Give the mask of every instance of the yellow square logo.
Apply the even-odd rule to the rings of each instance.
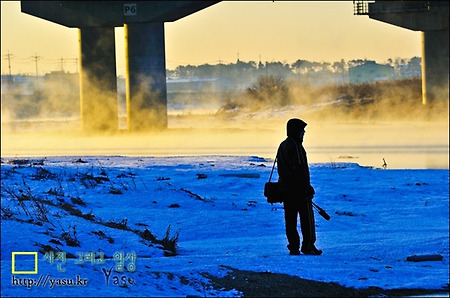
[[[38,272],[38,253],[36,252],[12,252],[12,274],[37,274]],[[25,256],[23,255],[27,256],[29,255],[34,256],[34,270],[20,271],[16,270],[15,265],[16,267],[16,256]]]

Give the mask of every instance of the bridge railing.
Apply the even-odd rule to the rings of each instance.
[[[353,1],[354,13],[354,15],[368,15],[369,13],[369,1]]]
[[[354,11],[354,15],[364,15],[384,13],[397,13],[420,12],[426,12],[431,11],[434,7],[434,10],[441,10],[447,8],[448,11],[448,3],[445,1],[353,1]]]

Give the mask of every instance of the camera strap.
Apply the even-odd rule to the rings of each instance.
[[[271,173],[269,179],[268,183],[269,182],[270,182],[272,177],[276,161],[277,161],[277,157],[276,155],[272,168]]]

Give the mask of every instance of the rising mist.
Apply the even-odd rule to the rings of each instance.
[[[433,105],[421,105],[421,79],[411,79],[360,84],[333,84],[316,86],[296,80],[286,80],[276,77],[263,77],[244,89],[221,92],[212,89],[198,90],[187,95],[181,92],[169,97],[168,129],[148,132],[130,132],[126,130],[126,120],[122,94],[119,88],[119,128],[116,132],[100,133],[81,130],[79,112],[73,110],[73,105],[62,109],[57,90],[53,85],[51,96],[33,105],[32,101],[18,106],[23,116],[33,114],[33,118],[21,116],[2,100],[2,156],[101,155],[153,156],[192,155],[256,155],[272,159],[279,144],[285,137],[285,122],[295,116],[308,122],[305,144],[310,162],[356,162],[377,167],[381,165],[384,157],[391,167],[448,168],[448,100],[436,100]],[[48,118],[54,111],[66,117]],[[38,105],[39,113],[33,113]]]

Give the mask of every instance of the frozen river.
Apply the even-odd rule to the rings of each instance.
[[[264,121],[261,116],[256,119],[249,118],[223,121],[209,116],[186,117],[174,116],[169,117],[169,129],[162,131],[143,133],[131,133],[124,131],[113,134],[102,135],[82,133],[77,127],[78,120],[27,121],[10,123],[2,123],[2,138],[1,153],[2,157],[64,156],[75,155],[171,156],[220,155],[274,157],[279,144],[285,137],[285,119],[289,119],[290,115],[278,115],[275,121]],[[385,162],[388,168],[431,169],[449,169],[449,152],[448,123],[436,122],[371,122],[337,122],[310,120],[308,125],[304,143],[310,163],[323,163],[354,162],[364,166],[382,167]]]

